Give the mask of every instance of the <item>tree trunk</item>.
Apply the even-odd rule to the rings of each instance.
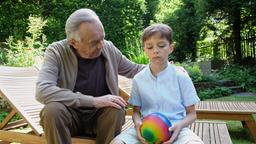
[[[216,41],[215,43],[214,41],[213,50],[213,59],[220,59],[220,50],[219,45],[222,45],[220,43],[222,42],[218,43],[218,41]]]
[[[237,63],[241,63],[242,59],[241,48],[241,37],[240,33],[241,29],[241,15],[240,8],[238,7],[236,7],[233,12],[233,27],[232,25],[233,31],[233,37],[234,43],[235,53],[234,62]]]

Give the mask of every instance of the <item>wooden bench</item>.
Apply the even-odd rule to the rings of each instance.
[[[196,122],[189,126],[189,128],[193,130],[198,136],[202,138],[203,142],[206,144],[232,144],[232,142],[229,135],[226,124],[224,122],[202,121],[196,121]],[[18,142],[28,144],[38,144],[45,143],[45,140],[43,136],[38,136],[30,134],[19,133],[15,132],[7,131],[0,130],[0,139],[11,142]],[[95,144],[95,140],[90,138],[81,137],[79,138],[72,138],[72,143],[77,144]],[[123,131],[133,126],[133,123],[131,117],[127,116],[125,124],[123,126],[122,131]]]
[[[32,131],[30,134],[27,134],[10,131],[7,131],[7,129],[10,129],[10,123],[8,123],[12,115],[7,117],[0,125],[2,126],[0,132],[0,140],[11,142],[18,142],[28,144],[30,143],[33,144],[45,143],[45,141],[42,128],[39,124],[39,113],[44,106],[35,100],[35,83],[37,79],[37,76],[27,77],[18,77],[0,76],[0,95],[7,100],[7,102],[11,105],[14,110],[12,113],[18,112],[22,117],[25,122],[31,127]],[[195,133],[201,137],[206,144],[213,144],[217,143],[224,144],[228,144],[232,143],[225,123],[223,122],[213,122],[200,121],[193,123],[190,127]],[[93,139],[76,137],[71,139],[73,143],[81,143],[94,144],[95,142]],[[127,116],[125,125],[123,126],[123,130],[124,130],[134,125],[132,124],[131,116]]]
[[[196,106],[197,115],[198,119],[203,119],[222,120],[230,120],[241,121],[244,127],[248,129],[251,135],[255,142],[256,142],[256,121],[253,116],[256,112],[256,103],[254,102],[246,102],[238,101],[240,102],[224,101],[203,101],[199,103]]]
[[[238,101],[240,102],[224,101],[201,101],[196,105],[197,117],[199,119],[220,120],[233,120],[240,121],[243,123],[244,127],[248,128],[248,129],[251,134],[251,135],[255,142],[256,142],[256,122],[253,116],[256,112],[256,102],[244,102]],[[119,85],[122,91],[121,90],[122,95],[125,95],[125,99],[128,100],[131,89],[131,84],[132,80],[121,76],[119,76]],[[131,115],[132,114],[132,110],[127,112]]]

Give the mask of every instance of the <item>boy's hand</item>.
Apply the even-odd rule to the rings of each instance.
[[[178,136],[182,128],[182,126],[178,123],[169,128],[170,133],[172,133],[171,138],[167,141],[162,144],[169,144],[173,143]]]
[[[141,129],[142,122],[137,122],[139,123],[135,124],[135,127],[137,134],[138,139],[141,143],[146,144],[147,144],[146,140],[142,137],[140,129]]]

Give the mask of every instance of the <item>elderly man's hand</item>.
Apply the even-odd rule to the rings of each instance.
[[[98,108],[107,107],[114,107],[120,109],[126,107],[127,104],[123,98],[119,96],[113,95],[106,95],[104,96],[98,97],[94,97],[94,107]]]

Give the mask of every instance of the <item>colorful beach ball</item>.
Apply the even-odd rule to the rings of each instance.
[[[166,116],[160,113],[153,113],[149,115],[145,117],[144,116],[143,122],[141,128],[141,134],[145,139],[148,143],[153,143],[157,144],[162,143],[170,139],[171,134],[168,129],[173,125],[171,123]]]

